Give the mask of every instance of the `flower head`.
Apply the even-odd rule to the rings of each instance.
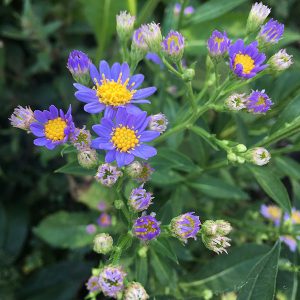
[[[227,235],[232,231],[232,227],[230,223],[224,220],[216,220],[215,222],[217,226],[216,234],[217,233],[219,235],[223,236]]]
[[[142,164],[142,168],[140,173],[136,178],[137,181],[144,183],[150,180],[152,173],[153,175],[154,170],[155,169],[151,167],[149,163],[143,162]]]
[[[286,235],[285,236],[281,236],[280,239],[283,243],[287,245],[291,252],[295,252],[297,248],[297,240],[292,237],[293,236]],[[299,237],[298,238],[299,240]]]
[[[164,114],[160,113],[159,114],[153,115],[150,116],[149,126],[148,124],[148,126],[150,130],[156,131],[160,133],[162,133],[167,129],[168,121],[168,120]]]
[[[91,276],[86,284],[87,289],[91,292],[95,292],[100,290],[100,286],[98,284],[98,277],[96,276]]]
[[[132,34],[134,28],[135,16],[131,16],[130,13],[125,12],[127,11],[121,11],[116,17],[116,29],[119,37],[121,41],[127,41],[130,37]]]
[[[152,203],[152,199],[154,198],[151,193],[146,191],[143,187],[143,185],[138,188],[133,189],[130,195],[129,200],[129,204],[130,206],[133,210],[138,212],[146,210]]]
[[[152,23],[141,25],[142,33],[145,43],[148,45],[150,51],[152,52],[159,53],[161,48],[162,37],[161,30],[159,25],[153,22]]]
[[[87,55],[83,52],[78,50],[72,50],[74,51],[70,52],[67,63],[67,67],[71,73],[75,78],[80,77],[83,75],[88,73],[89,71],[89,67],[91,63],[91,61]]]
[[[261,205],[260,211],[263,217],[264,217],[274,222],[274,223],[277,227],[280,223],[282,212],[282,211],[278,206],[272,205]]]
[[[258,3],[256,2],[252,7],[248,18],[247,25],[247,32],[252,32],[258,29],[263,23],[270,13],[271,11],[271,9],[261,3],[262,2]]]
[[[250,161],[255,164],[261,166],[266,164],[270,161],[271,157],[270,153],[264,148],[262,147],[255,147],[257,148],[253,148],[247,151],[247,156],[249,156],[249,161]]]
[[[78,162],[83,168],[90,169],[96,167],[96,166],[98,163],[98,159],[97,152],[93,149],[88,148],[80,151],[79,151],[77,156]]]
[[[124,288],[124,279],[127,274],[120,268],[122,267],[112,266],[105,266],[99,275],[98,283],[99,285],[101,290],[105,296],[108,296],[113,298],[117,298],[117,294],[123,290]]]
[[[146,53],[148,50],[148,46],[145,40],[144,36],[144,32],[142,28],[141,27],[136,30],[135,30],[133,34],[132,41],[133,48],[140,49],[141,51]]]
[[[223,252],[227,253],[227,249],[226,248],[230,247],[230,243],[231,239],[225,236],[210,236],[202,235],[202,240],[204,244],[208,249],[213,251],[217,253],[217,254],[221,254]]]
[[[107,163],[100,165],[96,174],[95,177],[96,180],[105,186],[110,187],[114,185],[120,176],[122,176],[122,172],[118,170],[118,168],[114,166]]]
[[[230,67],[232,70],[238,77],[248,79],[254,77],[258,73],[263,70],[268,66],[266,65],[262,65],[266,58],[265,54],[259,52],[257,47],[258,43],[255,41],[248,45],[244,45],[244,41],[242,39],[238,39],[234,44],[230,45],[228,52],[230,59]]]
[[[292,55],[287,54],[286,50],[285,49],[281,49],[281,50],[272,56],[269,61],[271,68],[275,71],[282,71],[287,69],[293,64]]]
[[[89,234],[94,234],[96,231],[96,226],[94,224],[90,224],[86,226],[86,232]]]
[[[124,300],[145,300],[149,299],[149,296],[142,285],[140,283],[136,282],[131,282],[125,291]]]
[[[35,120],[34,114],[30,107],[26,107],[18,106],[19,107],[15,108],[13,113],[9,119],[10,121],[12,126],[18,128],[28,131],[30,130],[30,125],[37,120]]]
[[[156,214],[152,214],[150,215],[145,215],[137,219],[134,223],[133,227],[133,231],[136,236],[137,237],[142,240],[147,241],[151,240],[157,237],[160,233],[160,223],[156,220],[155,215]]]
[[[229,47],[231,42],[230,39],[229,40],[225,31],[222,33],[217,30],[214,30],[211,36],[208,40],[207,44],[208,50],[211,56],[215,57],[216,56],[221,56],[227,53]]]
[[[66,114],[62,110],[58,110],[54,105],[50,105],[49,111],[45,110],[44,111],[36,110],[34,112],[34,116],[37,121],[30,124],[30,129],[33,134],[38,137],[34,141],[35,146],[44,146],[49,149],[53,150],[56,146],[67,142],[67,141],[73,133],[75,129],[74,124],[72,120],[71,109],[71,105]]]
[[[192,238],[196,239],[197,233],[199,232],[201,223],[199,219],[199,217],[194,215],[194,212],[188,212],[172,219],[171,224],[171,228],[173,235],[182,241],[186,243],[188,238]]]
[[[112,250],[113,246],[113,241],[112,237],[108,234],[104,233],[99,233],[101,234],[97,234],[94,239],[94,243],[93,250],[97,253],[101,254],[105,254],[109,253]]]
[[[71,141],[73,145],[78,151],[82,151],[90,148],[91,142],[91,136],[90,131],[85,129],[85,125],[82,129],[76,128],[75,127],[74,133],[71,138]]]
[[[260,113],[264,113],[268,111],[273,103],[266,93],[265,94],[265,90],[260,91],[256,90],[258,91],[252,91],[252,92],[248,98],[246,104],[247,110],[250,112],[258,114]]]
[[[184,38],[181,33],[171,30],[168,34],[163,40],[161,44],[163,51],[174,61],[180,61],[183,55],[185,45],[184,40]]]
[[[98,225],[101,227],[107,227],[111,226],[112,222],[111,217],[108,213],[104,212],[103,213],[102,212],[97,220]]]
[[[289,220],[293,223],[291,224],[300,224],[300,211],[293,207],[292,210],[291,214],[285,213],[284,218],[285,221]]]
[[[264,25],[263,25],[258,36],[259,40],[260,41],[266,44],[276,44],[282,36],[284,32],[284,25],[275,20],[271,19]]]
[[[139,176],[142,171],[143,166],[141,165],[143,164],[138,161],[135,161],[133,162],[126,167],[126,171],[129,176],[135,179],[136,178]]]
[[[245,94],[241,94],[235,93],[231,95],[225,100],[225,106],[230,110],[234,111],[238,111],[246,108],[246,106],[247,98]]]
[[[160,135],[158,132],[145,130],[149,122],[149,118],[146,112],[141,112],[138,114],[130,114],[123,108],[119,108],[115,117],[116,118],[101,118],[101,125],[95,125],[91,128],[100,136],[92,141],[92,148],[107,150],[105,162],[110,163],[116,160],[118,166],[121,167],[130,164],[136,156],[146,160],[151,157],[156,155],[156,150],[154,147],[146,145],[145,142],[151,141]]]
[[[77,83],[73,84],[77,89],[75,96],[78,100],[85,103],[84,110],[89,113],[94,114],[99,113],[106,109],[125,107],[131,112],[140,111],[133,104],[150,103],[146,98],[156,91],[156,87],[151,87],[140,89],[136,89],[141,85],[144,80],[144,76],[142,74],[138,74],[131,76],[129,67],[127,63],[120,64],[115,62],[111,67],[111,69],[106,61],[100,61],[99,71],[92,63],[90,66],[90,75],[94,85],[92,89]]]

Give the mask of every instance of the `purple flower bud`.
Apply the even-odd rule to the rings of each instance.
[[[141,27],[134,31],[132,40],[133,46],[136,49],[142,50],[141,51],[146,53],[148,49],[148,46],[145,40],[143,29]]]
[[[107,207],[107,205],[105,201],[100,201],[97,206],[98,210],[102,212],[105,211],[106,211]]]
[[[270,13],[272,11],[269,8],[261,3],[257,3],[257,1],[252,7],[248,18],[247,25],[247,32],[253,32],[259,28],[263,23]]]
[[[161,49],[162,36],[159,24],[153,22],[151,23],[142,25],[141,27],[144,40],[148,46],[150,51],[152,52],[159,53]]]
[[[231,42],[227,37],[227,35],[225,31],[222,33],[216,30],[212,32],[212,34],[207,43],[208,50],[211,56],[215,57],[216,56],[221,56],[227,53],[229,47]]]
[[[19,107],[15,108],[13,113],[9,119],[11,123],[12,126],[18,128],[25,130],[29,132],[30,130],[30,125],[34,122],[36,122],[33,111],[32,111],[30,107],[26,107],[18,106]]]
[[[139,212],[147,209],[152,203],[152,199],[154,198],[150,192],[147,192],[144,188],[143,190],[143,185],[138,188],[133,189],[130,195],[129,200],[129,204],[131,208],[135,211]]]
[[[181,59],[183,55],[185,43],[184,42],[184,37],[179,32],[171,30],[161,43],[163,51],[173,60],[176,61],[182,60]]]
[[[246,105],[249,112],[256,113],[254,114],[259,114],[267,112],[271,107],[272,104],[273,106],[273,103],[269,97],[265,92],[265,90],[260,91],[256,90],[258,91],[252,91],[252,92],[248,98]]]
[[[148,241],[153,239],[157,237],[160,233],[160,224],[155,218],[155,214],[150,214],[152,215],[145,215],[137,219],[134,223],[133,227],[133,231],[136,237],[144,241]]]
[[[127,41],[130,37],[132,34],[134,28],[135,16],[131,16],[130,13],[125,12],[127,11],[121,11],[116,17],[116,29],[119,37],[121,41]]]
[[[266,23],[266,24],[262,26],[261,30],[258,36],[260,41],[267,44],[276,44],[282,36],[284,32],[284,25],[275,20],[271,19]]]
[[[84,52],[77,50],[73,50],[69,55],[67,65],[67,67],[73,76],[81,76],[81,75],[89,73],[89,67],[91,63],[90,59],[89,58]]]
[[[118,168],[107,163],[106,163],[99,166],[98,171],[95,176],[95,179],[99,182],[103,184],[105,186],[110,187],[114,185],[118,179],[122,174],[122,172],[117,169]]]

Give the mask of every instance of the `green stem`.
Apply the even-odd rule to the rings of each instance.
[[[119,261],[122,254],[123,250],[129,246],[132,240],[132,234],[128,233],[122,237],[118,245],[115,247],[114,251],[111,256],[110,259],[112,264],[114,265],[118,264]]]
[[[164,64],[170,72],[177,76],[178,78],[182,79],[182,74],[175,69],[167,60],[163,55],[160,55],[160,57],[162,60]]]

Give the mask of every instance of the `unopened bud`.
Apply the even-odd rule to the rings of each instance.
[[[183,80],[189,82],[187,81],[192,81],[195,75],[195,70],[191,68],[187,68],[189,69],[184,70],[183,77],[182,75]]]
[[[218,225],[212,220],[208,220],[203,223],[201,232],[205,235],[208,235],[212,236],[217,234]]]
[[[96,150],[92,149],[85,149],[87,150],[81,151],[77,154],[78,162],[83,168],[89,169],[92,168],[96,166],[98,162],[98,159]]]
[[[238,145],[234,147],[237,152],[242,153],[247,151],[247,147],[243,144],[238,144]]]
[[[130,283],[125,292],[124,296],[124,300],[145,300],[149,299],[149,296],[144,288],[140,283],[136,282],[131,282],[133,283]]]
[[[218,235],[224,236],[229,234],[231,232],[232,228],[230,223],[226,221],[222,220],[218,220],[214,222],[217,226],[217,230],[216,230]]]
[[[97,253],[101,254],[105,254],[109,253],[112,249],[113,245],[113,241],[112,237],[109,234],[103,233],[99,234],[97,234],[94,239],[94,243],[93,250]]]

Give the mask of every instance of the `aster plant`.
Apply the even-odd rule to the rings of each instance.
[[[279,177],[291,172],[299,179],[299,170],[277,156],[295,148],[282,149],[280,145],[299,131],[300,125],[299,117],[292,118],[295,112],[290,111],[283,113],[287,120],[280,116],[280,111],[285,106],[268,85],[254,83],[265,75],[276,77],[292,65],[292,57],[283,48],[275,53],[274,44],[280,43],[284,33],[284,25],[273,19],[266,22],[271,10],[262,3],[255,3],[250,11],[244,35],[234,36],[224,27],[207,32],[208,39],[205,45],[206,60],[193,63],[185,52],[190,50],[184,27],[199,22],[198,12],[185,1],[172,5],[170,12],[174,14],[173,29],[153,22],[136,27],[136,17],[123,10],[116,17],[116,31],[119,54],[118,62],[113,59],[96,61],[80,50],[70,52],[67,65],[74,81],[74,100],[79,107],[72,115],[71,104],[66,112],[51,105],[48,110],[33,110],[29,107],[17,106],[10,119],[11,126],[25,130],[34,136],[33,144],[50,150],[59,149],[69,163],[56,171],[69,174],[70,186],[73,182],[71,175],[85,177],[83,188],[73,191],[76,199],[99,213],[79,222],[78,230],[85,238],[78,238],[77,243],[90,246],[100,257],[100,263],[94,266],[86,283],[87,299],[94,300],[103,296],[116,299],[152,299],[164,293],[172,299],[187,299],[194,296],[198,299],[211,299],[218,291],[214,290],[214,284],[203,290],[206,279],[200,275],[192,264],[177,274],[173,265],[203,255],[210,258],[226,253],[231,254],[231,244],[238,246],[246,242],[240,235],[241,231],[249,232],[249,242],[258,241],[260,248],[252,250],[258,255],[247,257],[247,270],[240,276],[234,276],[230,290],[246,295],[255,272],[260,274],[269,260],[275,261],[272,265],[276,274],[281,242],[293,252],[297,251],[300,238],[297,227],[300,223],[300,212],[291,206],[288,192]],[[274,202],[259,208],[251,197]],[[78,127],[77,110],[85,117],[86,125]],[[235,210],[244,217],[241,222],[235,217]],[[237,200],[247,200],[241,210]],[[274,163],[280,165],[279,172],[273,172]],[[183,277],[195,271],[197,277]],[[273,249],[266,245],[270,241],[274,243]],[[158,79],[151,85],[153,74]],[[293,180],[292,185],[299,187],[299,183]],[[220,255],[217,261],[225,262]],[[215,267],[207,270],[213,273]],[[215,199],[222,200],[217,205]],[[207,278],[215,278],[214,273]],[[172,87],[172,93],[166,93]]]

